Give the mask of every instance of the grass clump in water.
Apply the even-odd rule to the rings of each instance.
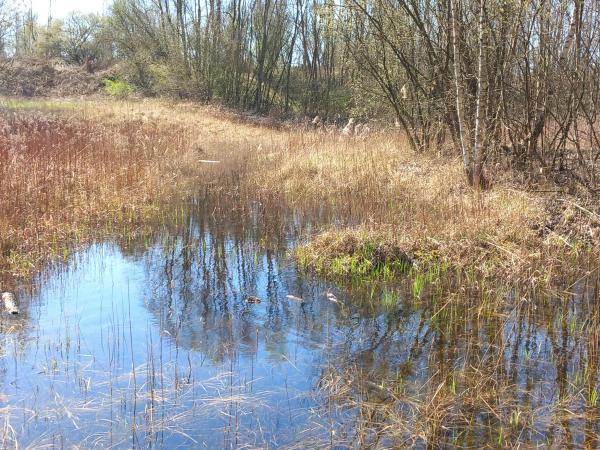
[[[500,242],[490,235],[480,238],[465,236],[447,236],[436,239],[426,238],[416,235],[413,240],[399,239],[391,231],[369,230],[361,227],[326,231],[316,235],[312,241],[295,250],[295,256],[301,267],[327,277],[337,278],[342,277],[365,280],[388,280],[400,276],[407,275],[411,278],[413,297],[420,298],[425,286],[445,275],[452,274],[471,281],[479,279],[500,280],[548,286],[554,281],[590,270],[599,257],[593,248],[583,248],[575,255],[572,246],[532,238],[530,242],[519,238],[515,241],[505,240]],[[523,230],[523,236],[530,234],[528,230]]]
[[[357,232],[329,232],[323,234],[310,244],[297,249],[296,255],[301,267],[313,269],[319,273],[327,276],[340,277],[382,279],[389,279],[396,275],[409,272],[413,265],[413,259],[399,247],[381,238],[359,231]]]

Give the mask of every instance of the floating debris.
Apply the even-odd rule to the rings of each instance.
[[[304,303],[304,300],[302,298],[292,295],[286,295],[286,298],[300,303]]]
[[[333,294],[329,292],[327,292],[326,295],[327,299],[335,303],[341,303],[337,297]]]
[[[14,294],[9,292],[3,292],[1,295],[2,300],[5,308],[8,314],[15,315],[19,314],[19,308],[18,308]]]
[[[249,296],[246,298],[246,302],[252,304],[257,304],[261,303],[261,299],[255,296]]]

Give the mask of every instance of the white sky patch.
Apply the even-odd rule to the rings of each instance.
[[[72,12],[85,13],[83,14],[94,13],[101,14],[108,6],[109,0],[26,0],[23,2],[27,10],[31,6],[34,13],[37,17],[38,22],[46,23],[48,17],[49,9],[53,19],[64,19],[69,16]]]

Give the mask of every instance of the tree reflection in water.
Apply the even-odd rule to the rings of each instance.
[[[562,296],[546,296],[524,289],[447,276],[428,285],[421,299],[414,300],[410,284],[329,282],[298,270],[289,251],[322,225],[353,222],[352,213],[316,207],[294,212],[279,204],[245,202],[227,198],[201,199],[189,206],[177,208],[147,236],[139,240],[100,244],[75,256],[68,266],[49,270],[31,292],[19,292],[25,301],[19,321],[1,320],[3,409],[6,431],[4,441],[36,446],[59,442],[69,445],[172,447],[204,444],[210,447],[418,447],[456,446],[477,448],[493,442],[501,446],[538,445],[593,448],[597,446],[598,332],[598,280],[579,280]],[[262,303],[246,303],[248,295],[258,296]],[[339,303],[328,300],[326,292],[334,292]],[[302,303],[286,296],[302,297]]]

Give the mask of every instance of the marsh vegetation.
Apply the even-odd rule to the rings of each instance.
[[[102,14],[40,18],[19,2],[0,0],[0,179],[0,448],[21,448],[595,448],[599,447],[600,333],[600,135],[597,130],[600,93],[600,6],[593,1],[381,0],[113,0]]]
[[[596,448],[598,433],[598,308],[600,280],[595,214],[580,197],[528,190],[511,174],[498,178],[485,193],[465,185],[462,161],[443,153],[416,158],[398,129],[380,129],[359,138],[286,123],[273,126],[219,108],[151,100],[95,101],[3,101],[0,137],[0,206],[0,242],[2,250],[2,290],[10,289],[19,297],[20,315],[0,317],[0,404],[3,447],[87,447],[331,448],[464,447],[541,445]]]

